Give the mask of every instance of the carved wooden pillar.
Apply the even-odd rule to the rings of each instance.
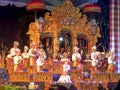
[[[77,36],[77,34],[73,34],[72,32],[72,51],[74,47],[78,45]]]
[[[56,33],[54,33],[54,36],[53,41],[54,41],[53,45],[54,49],[54,53],[57,53],[59,50],[59,45],[58,34]]]

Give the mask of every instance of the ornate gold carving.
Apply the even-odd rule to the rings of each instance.
[[[54,74],[62,74],[63,70],[63,63],[57,62],[59,63],[55,62],[57,63],[53,63],[52,72]]]
[[[46,24],[45,24],[43,32],[48,32],[52,33],[54,38],[53,37],[54,44],[53,42],[54,46],[53,45],[54,49],[54,52],[57,52],[59,49],[59,43],[58,36],[59,32],[60,32],[64,29],[69,30],[71,32],[72,40],[72,44],[73,46],[77,44],[77,35],[82,34],[83,34],[87,37],[88,41],[88,52],[90,52],[92,46],[95,45],[98,40],[96,39],[102,36],[100,34],[99,30],[100,31],[99,27],[96,28],[96,33],[93,37],[91,34],[91,33],[93,29],[93,28],[88,26],[86,23],[88,20],[87,21],[87,17],[86,15],[82,15],[82,14],[79,10],[79,8],[75,8],[70,0],[66,0],[61,6],[57,6],[51,11],[51,15],[48,11],[45,15]]]
[[[51,73],[47,73],[39,72],[41,73],[36,73],[35,80],[37,82],[49,82],[47,81],[51,82],[52,80],[52,74]]]
[[[40,40],[40,34],[38,29],[34,22],[33,22],[31,23],[30,23],[28,32],[27,33],[29,36],[30,34],[30,44],[33,42],[35,42],[37,47],[39,46]]]
[[[15,72],[11,74],[10,75],[10,80],[8,81],[13,82],[29,82],[30,80],[30,74],[26,72],[16,72],[18,73]]]
[[[42,34],[43,33],[47,33],[45,34],[49,33],[53,35],[52,38],[53,36],[53,45],[55,54],[57,51],[58,53],[59,47],[59,43],[58,36],[59,32],[60,32],[64,29],[69,30],[72,37],[71,36],[72,41],[72,45],[74,46],[78,44],[77,40],[77,36],[80,34],[82,34],[86,36],[87,38],[88,43],[87,47],[88,49],[88,53],[92,52],[91,51],[91,47],[96,44],[98,40],[96,39],[100,37],[101,37],[100,32],[100,28],[98,26],[94,29],[96,29],[95,35],[90,34],[93,32],[94,28],[93,26],[89,26],[86,24],[88,20],[87,21],[87,17],[86,15],[82,15],[82,14],[79,9],[79,8],[74,7],[74,6],[70,0],[66,0],[61,6],[59,6],[53,7],[55,8],[51,11],[51,15],[49,12],[45,13],[45,17],[43,18],[47,21],[46,22],[44,26]],[[34,22],[30,23],[29,27],[29,31],[26,33],[30,35],[30,43],[33,42],[35,42],[38,46],[40,42],[39,38],[40,40],[40,33],[37,31],[39,31]],[[44,37],[43,34],[42,37]]]

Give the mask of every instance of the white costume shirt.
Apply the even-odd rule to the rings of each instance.
[[[63,58],[59,61],[61,62],[65,62],[66,61],[70,62],[71,61],[67,58]]]
[[[98,53],[100,52],[94,51],[96,52],[92,52],[91,55],[91,59],[94,59],[94,56],[98,56]]]
[[[59,62],[59,60],[55,58],[51,59],[54,61],[52,62]]]
[[[36,61],[37,66],[41,66],[45,64],[44,60],[46,59],[46,56],[42,57],[39,57]]]
[[[99,60],[97,59],[92,59],[92,66],[96,66],[98,64]]]
[[[29,59],[29,53],[23,53],[25,52],[22,53],[23,59]]]
[[[75,61],[77,59],[81,60],[81,57],[80,53],[74,53],[72,56],[72,61]]]
[[[21,49],[12,47],[10,50],[10,54],[11,56],[15,56],[16,54],[16,50],[20,50]]]
[[[56,82],[59,83],[72,83],[72,82],[69,75],[61,75],[58,81]]]
[[[113,61],[112,57],[108,57],[108,64],[114,64],[114,59]]]
[[[14,64],[19,64],[19,62],[17,61],[22,60],[22,56],[14,56],[13,61],[14,59]]]
[[[31,49],[33,48],[29,49],[28,54],[29,52],[29,56],[33,56],[33,57],[37,56],[37,50],[35,49]],[[34,50],[35,53],[33,53]]]
[[[93,60],[89,59],[85,59],[84,62],[91,62]]]
[[[63,64],[63,72],[68,72],[69,69],[70,71],[70,65],[68,64]]]

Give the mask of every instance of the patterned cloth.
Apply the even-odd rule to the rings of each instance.
[[[118,66],[117,70],[120,74],[120,0],[110,0],[110,49],[114,49],[115,51],[117,63],[117,68]]]

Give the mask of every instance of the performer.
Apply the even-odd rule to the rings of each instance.
[[[86,58],[84,60],[85,65],[90,69],[91,69],[92,65],[91,64],[92,60],[90,58],[90,54],[86,54]]]
[[[90,55],[91,54],[86,54],[86,58],[85,58],[84,62],[91,62]]]
[[[58,55],[59,59],[62,59],[63,58],[63,54],[65,50],[63,49],[65,48],[61,48],[59,52],[58,51]]]
[[[82,58],[80,53],[78,52],[79,48],[76,46],[72,49],[74,49],[74,52],[72,56],[73,66],[74,67],[76,68],[80,63],[81,65],[81,62]]]
[[[93,45],[91,55],[91,59],[94,59],[94,56],[98,56],[99,52],[98,53],[97,48],[98,47],[94,46]]]
[[[31,46],[28,52],[30,57],[30,66],[34,66],[36,61],[38,52],[37,53],[36,44],[33,42],[31,45]]]
[[[46,60],[45,62],[46,58],[46,55],[42,52],[40,52],[39,55],[38,59],[36,60],[37,68],[37,72],[42,72],[42,66],[45,64]]]
[[[47,59],[47,56],[45,50],[42,48],[44,47],[41,43],[40,45],[37,50],[38,50],[38,54],[42,52],[46,57]]]
[[[92,66],[92,73],[98,72],[97,69],[97,65],[99,61],[98,58],[99,51],[98,53],[97,48],[98,47],[94,46],[93,45],[91,54]]]
[[[21,71],[22,71],[22,58],[21,53],[19,49],[16,49],[16,54],[13,58],[14,62],[14,72]]]
[[[68,61],[65,61],[63,65],[63,72],[68,72],[70,70],[70,66]]]
[[[17,47],[19,46],[19,42],[18,41],[14,41],[13,44],[13,46],[10,50],[10,54],[11,56],[15,56],[16,55],[16,51],[17,49],[21,50]]]
[[[111,51],[109,51],[108,61],[108,65],[107,72],[111,73],[115,72],[115,62],[116,64],[115,57],[115,53],[112,49]]]
[[[57,82],[58,83],[72,83],[70,76],[66,73],[68,72],[63,72],[63,74],[62,74]]]
[[[59,62],[57,55],[57,53],[54,53],[52,56],[52,61],[55,62]]]
[[[63,58],[61,58],[60,62],[66,62],[64,61],[70,62],[69,58],[67,57],[67,53],[65,51],[63,54]]]
[[[92,61],[92,73],[94,73],[98,72],[97,66],[99,61],[96,55],[94,55]]]
[[[28,48],[29,50],[28,46],[24,46],[24,50],[22,54],[23,60],[23,64],[25,68],[27,68],[29,64],[29,57]]]

